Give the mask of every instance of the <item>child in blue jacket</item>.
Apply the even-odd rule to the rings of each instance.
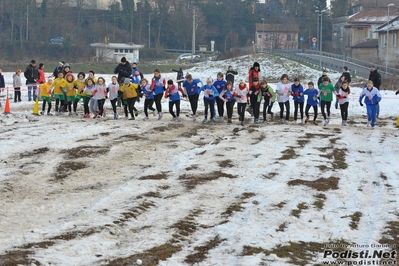
[[[291,90],[292,92],[291,94],[293,98],[294,102],[294,122],[295,124],[297,120],[298,108],[299,107],[300,114],[301,118],[301,123],[302,125],[304,121],[303,118],[304,98],[304,97],[303,93],[304,89],[302,85],[300,83],[300,79],[295,77],[294,82],[291,86]]]
[[[186,97],[182,88],[181,87],[177,87],[173,84],[173,80],[169,79],[167,82],[167,88],[164,95],[165,98],[169,98],[169,112],[173,117],[172,121],[176,121],[180,122],[181,120],[179,116],[180,112],[180,96],[179,92],[181,92],[184,98],[185,97]],[[176,115],[174,112],[172,107],[176,106]]]
[[[318,125],[318,122],[316,121],[317,117],[318,109],[318,100],[319,92],[318,90],[314,88],[314,84],[313,82],[309,82],[308,85],[308,89],[307,89],[302,93],[305,95],[307,95],[307,103],[305,109],[305,113],[306,117],[305,122],[306,124],[309,120],[309,111],[310,107],[313,107],[314,115],[313,123],[314,125]]]
[[[382,98],[381,94],[377,88],[373,86],[373,83],[370,79],[367,83],[367,87],[364,88],[359,97],[359,102],[362,107],[363,105],[362,101],[364,97],[365,98],[364,103],[366,104],[367,114],[368,119],[367,126],[371,125],[371,129],[374,129],[376,121],[377,113],[377,109],[378,105]]]
[[[219,95],[219,93],[217,89],[212,85],[213,81],[213,80],[210,76],[207,80],[207,84],[202,87],[200,91],[204,91],[204,93],[205,117],[202,123],[206,123],[208,120],[207,121],[208,113],[208,106],[210,109],[210,114],[211,120],[212,122],[216,122],[214,117],[215,115],[215,100]]]
[[[183,83],[183,87],[189,100],[191,109],[192,111],[192,117],[195,122],[196,119],[196,113],[198,105],[199,93],[201,80],[199,79],[193,79],[192,74],[187,74],[186,79]]]

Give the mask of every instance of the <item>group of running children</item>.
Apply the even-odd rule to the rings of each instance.
[[[61,71],[54,80],[50,79],[40,87],[40,96],[43,101],[41,115],[43,115],[48,104],[47,114],[51,116],[51,100],[53,95],[55,102],[55,114],[60,115],[61,105],[66,98],[69,115],[77,115],[77,106],[80,100],[83,100],[85,118],[91,118],[90,112],[94,114],[93,118],[100,118],[105,115],[104,106],[106,98],[110,100],[114,115],[114,119],[118,119],[117,107],[118,101],[122,101],[125,119],[135,120],[138,113],[135,103],[144,97],[144,121],[149,119],[149,110],[160,120],[162,116],[161,98],[169,98],[169,112],[172,116],[174,121],[181,121],[180,114],[180,104],[181,96],[189,100],[192,120],[196,121],[199,96],[203,91],[205,108],[202,123],[215,122],[217,104],[218,122],[224,122],[224,106],[226,106],[227,116],[227,123],[232,123],[233,108],[236,102],[240,125],[244,125],[245,113],[249,106],[254,123],[267,122],[267,115],[270,114],[270,121],[274,121],[273,104],[277,99],[280,109],[280,122],[288,125],[290,114],[290,96],[294,102],[294,119],[293,123],[297,123],[299,111],[301,125],[310,121],[309,110],[313,107],[313,124],[317,125],[318,104],[320,105],[325,127],[329,123],[331,104],[335,95],[339,103],[343,127],[347,125],[350,89],[347,81],[342,80],[338,91],[334,88],[328,77],[324,77],[322,82],[316,90],[313,82],[308,82],[306,90],[297,78],[290,84],[288,74],[282,74],[275,91],[270,87],[265,79],[259,80],[259,63],[254,63],[249,72],[249,85],[242,79],[236,87],[231,81],[224,80],[224,74],[219,72],[215,81],[210,77],[206,79],[206,84],[202,84],[201,79],[193,78],[191,74],[187,74],[185,79],[178,80],[176,85],[173,80],[163,78],[159,70],[155,69],[153,77],[150,82],[144,78],[137,80],[137,76],[132,78],[124,78],[119,85],[116,75],[112,77],[112,81],[107,85],[105,79],[100,77],[96,80],[90,77],[86,78],[83,72],[78,73],[77,78],[71,73],[65,75]],[[367,108],[368,124],[374,129],[378,102],[381,101],[381,94],[373,85],[373,81],[368,81],[359,98],[359,102],[363,107],[363,97]],[[259,121],[260,106],[263,100],[263,121]],[[304,113],[305,95],[307,96],[306,104]]]

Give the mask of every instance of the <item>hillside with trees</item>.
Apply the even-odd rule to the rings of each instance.
[[[207,1],[193,0],[184,1],[174,0],[155,0],[156,8],[153,8],[147,0],[143,0],[134,6],[132,0],[122,0],[120,4],[115,1],[110,0],[109,9],[105,10],[96,9],[96,0],[85,1],[76,0],[76,6],[70,6],[71,1],[63,0],[44,0],[38,5],[35,0],[3,0],[0,6],[0,59],[13,61],[26,60],[34,55],[49,60],[56,60],[61,57],[76,62],[91,60],[95,52],[88,45],[95,42],[104,42],[105,38],[111,42],[117,42],[143,44],[146,48],[141,52],[141,57],[155,58],[162,57],[163,49],[191,50],[194,15],[193,9],[195,8],[196,45],[201,44],[209,45],[211,40],[215,41],[215,50],[222,52],[245,46],[250,46],[254,38],[255,23],[261,23],[263,18],[264,23],[291,23],[298,24],[300,29],[299,36],[303,36],[305,40],[303,44],[304,48],[310,47],[310,38],[316,35],[317,27],[317,16],[314,11],[326,8],[326,0],[312,0],[306,1],[288,0],[284,1],[272,0],[260,5],[256,0],[211,0]],[[330,19],[326,16],[324,23],[325,29],[323,35],[326,43],[330,40],[331,31],[328,25]],[[50,44],[50,39],[55,37],[64,37],[63,44]],[[329,48],[325,43],[324,47]]]

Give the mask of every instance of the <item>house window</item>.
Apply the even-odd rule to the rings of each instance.
[[[129,49],[125,49],[125,53],[129,53]]]
[[[114,52],[117,53],[118,53],[118,49],[115,49]]]
[[[129,53],[133,53],[133,49],[129,49]]]
[[[263,37],[261,36],[263,35],[259,34],[258,37],[260,39]]]
[[[291,41],[291,35],[289,34],[287,34],[287,41]]]
[[[119,52],[122,53],[123,53],[123,49],[119,49]]]
[[[392,36],[392,45],[393,47],[397,47],[397,35],[395,32]]]

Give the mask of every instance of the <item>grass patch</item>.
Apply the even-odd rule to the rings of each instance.
[[[381,234],[384,236],[380,239],[379,243],[384,244],[388,244],[393,246],[396,245],[396,248],[399,242],[399,222],[398,220],[396,221],[391,221],[387,222],[387,226],[385,227],[385,231]],[[396,215],[399,220],[399,213],[396,214]]]
[[[158,180],[167,179],[167,177],[168,177],[166,172],[162,172],[157,174],[145,176],[140,177],[139,180]]]
[[[275,172],[272,172],[265,175],[261,175],[265,178],[268,179],[272,179],[277,175],[279,174]]]
[[[34,149],[33,151],[29,152],[20,153],[19,157],[22,159],[24,158],[31,157],[43,154],[49,151],[49,148],[45,147],[44,148]]]
[[[198,165],[195,164],[190,166],[184,169],[187,171],[196,170],[199,168]]]
[[[287,183],[289,185],[295,186],[296,185],[304,185],[310,187],[319,191],[335,190],[339,188],[338,187],[339,178],[334,177],[330,177],[328,178],[320,178],[316,180],[312,181],[303,180],[299,179],[292,180]]]
[[[285,221],[284,223],[280,224],[278,228],[277,227],[276,232],[280,232],[278,231],[284,232],[285,230],[286,227],[287,229],[287,224]]]
[[[65,161],[57,166],[56,170],[54,175],[56,180],[59,181],[64,179],[68,177],[72,174],[79,170],[83,169],[87,167],[86,164],[79,162],[69,161]]]
[[[288,160],[297,158],[298,156],[295,151],[294,148],[295,147],[287,147],[289,148],[283,151],[282,152],[283,155],[277,160]]]
[[[121,213],[122,217],[120,219],[113,221],[114,224],[123,225],[129,220],[132,218],[136,219],[138,216],[145,212],[149,209],[155,206],[155,205],[153,202],[149,201],[144,201],[137,206],[130,209],[125,212]]]
[[[220,171],[215,171],[213,172],[204,174],[200,176],[196,175],[190,175],[184,174],[182,175],[177,179],[181,180],[184,185],[187,189],[194,189],[197,185],[201,185],[208,182],[221,178],[228,178],[232,179],[237,177],[230,174],[227,174]]]
[[[193,210],[190,214],[181,220],[177,221],[177,222],[168,228],[172,229],[176,229],[178,231],[177,232],[173,234],[172,244],[173,243],[177,243],[182,241],[186,241],[190,235],[197,231],[197,230],[200,226],[195,222],[195,218],[198,217],[199,214],[203,212],[202,210],[198,209],[197,210]]]
[[[346,241],[340,240],[340,241],[324,243],[310,242],[298,241],[300,242],[290,242],[286,245],[278,245],[274,248],[270,250],[264,249],[260,247],[256,247],[244,245],[242,253],[243,256],[251,256],[255,254],[263,253],[267,256],[274,254],[281,258],[287,259],[287,262],[292,265],[314,265],[317,259],[319,254],[325,250],[326,245],[335,245],[339,247],[333,250],[338,252],[343,251],[345,246],[350,245]]]
[[[381,173],[380,172],[380,176],[383,180],[387,180],[387,176],[385,174]]]
[[[205,245],[195,247],[194,249],[196,252],[187,256],[186,257],[184,261],[190,265],[193,265],[201,262],[205,260],[209,251],[213,249],[219,245],[224,241],[226,241],[226,239],[222,239],[217,235],[212,239],[204,244]]]
[[[150,192],[145,193],[137,196],[136,199],[149,198],[147,197],[158,198],[162,198],[159,192],[150,191]]]
[[[109,148],[108,147],[98,146],[80,146],[78,147],[61,151],[60,154],[65,154],[65,158],[68,159],[89,158],[98,158],[99,155],[103,155],[109,152]]]
[[[244,193],[240,196],[240,200],[237,202],[231,204],[225,211],[221,213],[221,216],[226,218],[232,216],[234,212],[240,212],[246,208],[242,205],[248,202],[245,200],[255,196],[255,193],[247,192],[245,193]]]
[[[226,168],[226,167],[231,168],[229,167],[234,167],[234,165],[231,160],[227,159],[228,160],[219,161],[217,162],[219,166],[219,167]]]
[[[321,164],[323,165],[318,165],[315,167],[319,168],[320,171],[324,172],[328,170],[330,168],[328,166]]]
[[[362,213],[360,212],[355,212],[354,214],[350,215],[343,216],[340,218],[351,218],[351,222],[349,223],[349,227],[350,226],[352,230],[357,230],[358,228],[358,224],[362,215]]]
[[[279,203],[271,206],[276,207],[278,208],[281,209],[283,208],[286,203],[287,205],[287,203],[283,201],[284,202],[282,202]]]
[[[346,169],[348,166],[345,159],[346,159],[347,148],[340,149],[336,148],[331,152],[326,154],[322,154],[319,156],[329,159],[333,159],[332,163],[332,167],[335,169]]]
[[[308,207],[306,203],[302,202],[297,205],[297,209],[292,210],[290,214],[293,216],[294,216],[298,218],[300,217],[300,212],[301,214],[302,210],[308,209]]]
[[[313,204],[314,206],[320,210],[324,207],[324,203],[326,199],[326,198],[325,194],[321,193],[319,193],[315,195],[316,200],[315,201]]]
[[[311,141],[308,139],[298,139],[297,142],[299,146],[303,148],[303,147],[307,146],[305,145],[307,144]]]

